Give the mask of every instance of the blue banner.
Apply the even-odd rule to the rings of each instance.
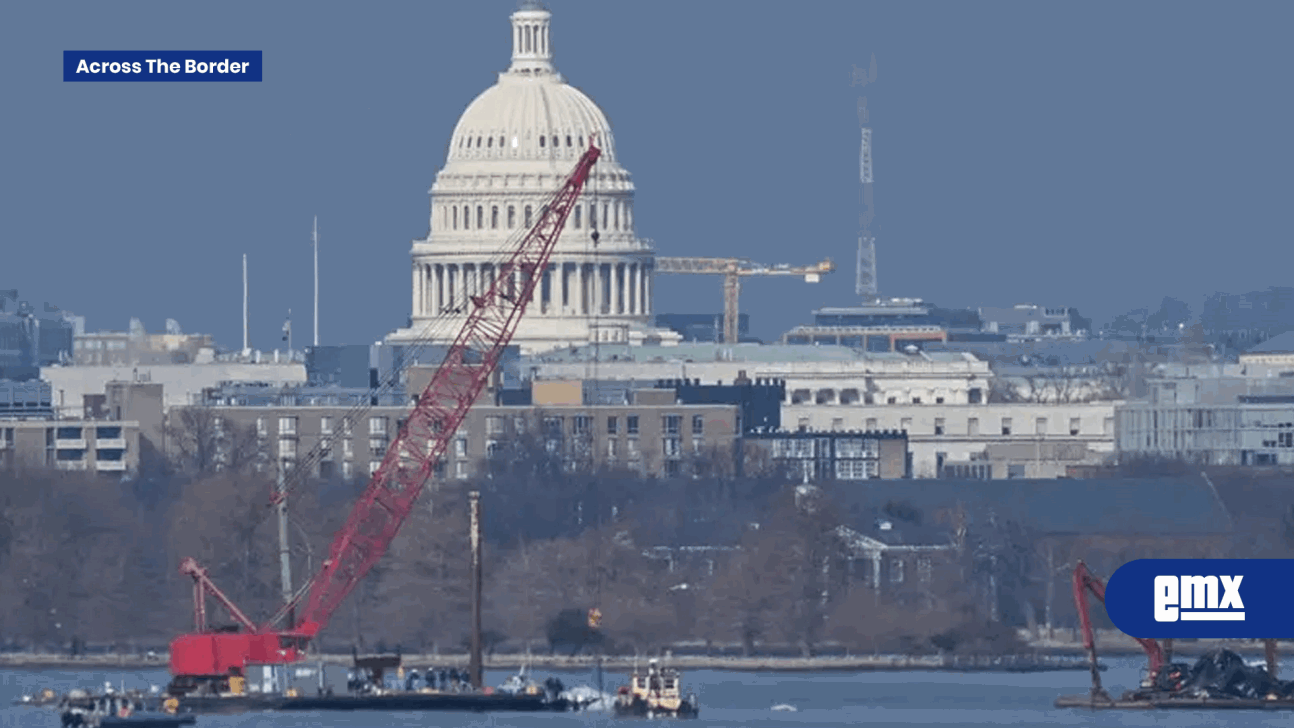
[[[1130,636],[1152,639],[1237,639],[1294,639],[1294,559],[1210,559],[1192,560],[1144,559],[1130,562],[1119,568],[1108,580],[1105,596],[1106,611],[1116,627]]]
[[[68,82],[262,82],[262,51],[64,51],[63,81]]]

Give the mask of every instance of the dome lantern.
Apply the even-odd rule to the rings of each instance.
[[[509,73],[532,74],[555,73],[555,68],[552,62],[552,52],[550,40],[550,27],[551,13],[537,2],[522,2],[518,10],[511,15],[513,52]]]

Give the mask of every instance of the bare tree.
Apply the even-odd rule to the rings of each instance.
[[[172,461],[180,472],[190,477],[198,477],[224,471],[242,473],[255,463],[263,449],[254,427],[238,425],[214,408],[203,406],[174,408],[169,414],[166,430]]]

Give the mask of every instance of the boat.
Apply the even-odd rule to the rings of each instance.
[[[83,691],[72,691],[56,705],[63,728],[175,728],[196,723],[196,717],[190,714],[178,714],[173,703],[155,700],[151,701],[137,695],[108,693],[100,695],[91,695]]]
[[[698,718],[699,706],[694,693],[684,698],[681,691],[681,676],[676,669],[660,666],[657,660],[651,659],[645,673],[635,669],[628,684],[619,688],[614,705],[614,712],[617,717],[673,718]]]

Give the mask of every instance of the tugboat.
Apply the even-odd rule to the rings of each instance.
[[[619,688],[614,705],[614,712],[617,717],[676,718],[698,718],[699,706],[694,693],[684,699],[681,692],[681,677],[676,669],[660,667],[656,659],[651,659],[648,664],[647,672],[643,675],[636,668],[628,685]]]

